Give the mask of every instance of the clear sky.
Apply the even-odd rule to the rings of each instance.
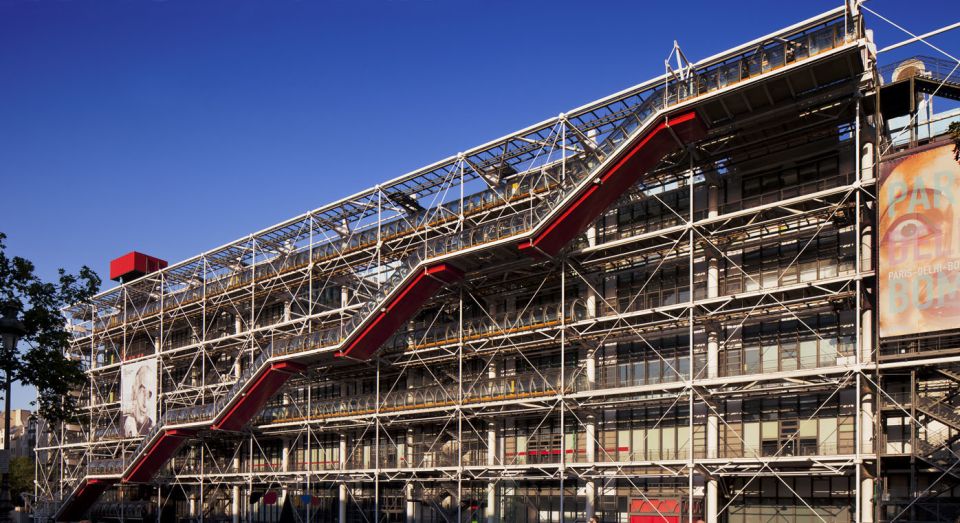
[[[516,0],[301,1],[283,0],[0,0],[0,230],[8,235],[8,252],[35,260],[42,275],[52,278],[57,267],[91,266],[107,280],[109,259],[135,249],[175,262],[548,117],[661,74],[675,38],[691,61],[701,59],[839,5],[841,0],[684,2]],[[960,20],[955,0],[872,0],[866,5],[917,34]],[[906,38],[884,22],[869,18],[881,46]],[[955,56],[960,56],[960,30],[933,40]],[[33,394],[22,389],[13,396],[16,406],[26,407]],[[935,54],[932,49],[915,46],[898,55]]]

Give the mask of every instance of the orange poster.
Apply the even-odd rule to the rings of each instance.
[[[879,210],[879,308],[880,336],[885,337],[939,331],[960,327],[960,212],[960,165],[954,160],[952,143],[937,146],[887,161],[881,166],[878,206]]]

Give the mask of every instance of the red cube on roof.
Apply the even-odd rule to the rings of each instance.
[[[128,282],[149,273],[157,271],[167,267],[167,261],[138,252],[133,251],[115,259],[110,262],[110,278],[115,281]]]

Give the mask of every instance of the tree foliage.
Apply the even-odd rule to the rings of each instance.
[[[11,459],[9,466],[9,479],[11,500],[17,505],[22,505],[21,493],[25,493],[32,494],[35,468],[33,460],[27,457],[18,456]]]
[[[960,162],[960,122],[954,122],[949,125],[948,130],[954,143],[954,157],[957,162]]]
[[[40,415],[52,423],[62,421],[72,416],[76,406],[75,399],[67,393],[81,386],[84,381],[84,373],[79,363],[64,356],[70,340],[62,308],[69,305],[87,303],[99,289],[101,280],[93,270],[83,265],[76,276],[59,269],[57,282],[46,282],[36,275],[34,263],[22,257],[7,257],[4,233],[0,233],[0,302],[11,302],[20,312],[20,318],[27,331],[15,349],[0,348],[0,361],[5,372],[9,372],[13,380],[35,387],[38,391],[37,408]]]

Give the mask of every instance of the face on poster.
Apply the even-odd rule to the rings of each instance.
[[[146,435],[156,423],[157,365],[156,359],[148,359],[133,363],[126,364],[122,367],[121,382],[121,409],[123,417],[123,431],[125,437],[133,437]]]
[[[960,327],[960,208],[960,165],[954,160],[952,144],[938,146],[886,162],[881,169],[879,200],[879,309],[880,335],[884,337],[940,331]]]

